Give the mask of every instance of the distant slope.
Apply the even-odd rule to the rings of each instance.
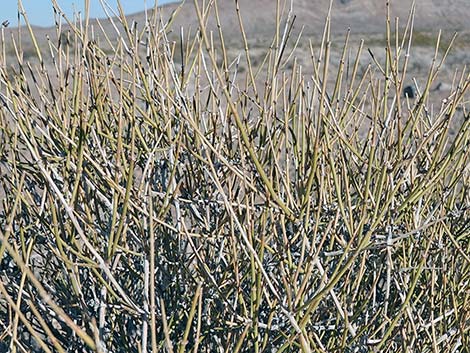
[[[368,36],[375,34],[383,34],[385,30],[386,6],[386,0],[333,0],[332,13],[332,32],[337,33],[345,33],[349,27],[352,34]],[[416,0],[416,14],[414,24],[416,30],[436,33],[440,29],[447,31],[470,32],[470,0]],[[243,20],[243,24],[249,39],[261,42],[274,33],[277,0],[238,0]],[[292,15],[296,17],[294,28],[294,35],[304,28],[304,36],[321,36],[330,0],[280,0],[284,20],[292,3]],[[236,10],[235,0],[217,0],[218,10],[225,38],[228,43],[239,42],[241,38]],[[171,38],[176,39],[180,28],[184,26],[186,34],[190,29],[193,35],[198,27],[198,21],[193,0],[186,0],[173,21]],[[394,27],[394,21],[397,16],[401,27],[405,26],[413,0],[390,0],[391,6],[392,31]],[[47,34],[56,39],[55,29],[35,27],[34,32],[40,42],[44,41]],[[165,22],[172,14],[180,5],[175,3],[161,6],[159,12]],[[129,23],[136,21],[140,29],[145,22],[145,11],[128,16]],[[117,38],[114,29],[109,20],[99,20],[105,31],[112,38]],[[213,10],[209,22],[209,30],[217,31]],[[7,40],[18,32],[16,28],[7,28],[6,35]],[[22,30],[25,35],[24,44],[27,48],[32,46],[27,34],[27,30]],[[90,24],[95,24],[95,33],[100,33],[95,19]],[[202,0],[197,1],[202,4]]]
[[[353,33],[372,33],[383,32],[386,12],[385,0],[334,0],[332,10],[332,28],[334,32],[344,32],[349,26]],[[436,31],[440,29],[462,31],[470,30],[470,8],[468,0],[416,0],[415,28],[427,31]],[[276,0],[240,0],[240,9],[243,16],[244,26],[250,37],[266,33],[272,33],[276,10]],[[318,34],[323,28],[330,0],[293,0],[293,13],[296,17],[296,28],[304,26],[307,34]],[[238,21],[236,16],[234,0],[218,0],[219,12],[224,31],[229,33],[235,30],[238,34]],[[174,23],[176,28],[183,27],[197,27],[197,18],[194,7],[193,1],[189,0],[183,6]],[[400,17],[400,25],[405,25],[413,0],[391,0],[391,16],[393,22],[395,17]],[[163,7],[162,12],[166,17],[178,6],[174,4]],[[290,6],[291,0],[282,0],[281,3]]]

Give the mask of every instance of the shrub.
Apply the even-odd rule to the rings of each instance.
[[[347,36],[337,70],[330,70],[330,21],[326,21],[324,35],[318,47],[311,44],[311,67],[301,66],[295,58],[295,41],[281,28],[254,67],[247,44],[245,55],[231,62],[222,32],[210,34],[204,26],[206,16],[214,16],[213,8],[195,3],[201,26],[198,33],[171,43],[167,36],[169,28],[154,11],[143,28],[129,25],[122,13],[116,20],[116,40],[108,33],[99,35],[87,24],[68,23],[73,41],[61,41],[62,26],[57,26],[57,41],[37,42],[28,24],[35,49],[35,64],[24,60],[21,52],[1,67],[0,112],[0,243],[0,312],[3,350],[128,352],[155,351],[302,352],[431,351],[452,352],[469,345],[469,129],[466,94],[470,80],[465,70],[440,108],[432,111],[428,103],[433,85],[448,50],[436,50],[425,87],[418,87],[415,100],[402,98],[412,35],[410,23],[394,39],[388,26],[385,61],[375,59],[361,71],[362,43],[357,49],[357,58],[348,66],[345,57],[350,48]],[[286,29],[293,20],[288,14]]]

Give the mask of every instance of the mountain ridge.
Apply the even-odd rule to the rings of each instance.
[[[384,32],[386,16],[386,1],[366,0],[333,0],[332,5],[331,20],[331,28],[334,33],[345,32],[350,28],[353,33],[366,34]],[[414,23],[416,29],[426,31],[437,31],[441,29],[445,31],[470,31],[470,9],[464,0],[450,0],[445,2],[433,0],[417,0]],[[251,0],[249,1],[239,1],[239,5],[244,27],[249,36],[267,32],[272,33],[276,11],[276,0]],[[292,13],[296,18],[296,28],[304,28],[305,33],[314,34],[322,31],[328,11],[330,0],[281,0],[281,6],[288,7],[292,4]],[[218,0],[218,9],[223,31],[239,31],[239,25],[236,16],[236,8],[234,0]],[[180,12],[176,15],[173,28],[188,27],[197,27],[198,23],[193,1],[187,1],[181,8]],[[390,2],[390,13],[392,22],[398,16],[400,27],[405,26],[412,6],[413,0],[396,0]],[[168,4],[161,8],[162,15],[167,16],[179,6],[175,4]],[[131,18],[137,16],[132,14]],[[392,27],[396,24],[391,23]]]
[[[386,8],[386,1],[364,0],[333,0],[332,4],[331,21],[331,29],[333,33],[345,33],[349,28],[353,34],[363,34],[367,35],[385,32]],[[466,0],[449,0],[445,2],[434,0],[417,0],[414,22],[415,30],[437,33],[440,28],[444,31],[470,32],[470,7],[466,4]],[[294,27],[297,33],[302,29],[307,35],[321,35],[328,12],[330,0],[281,0],[280,4],[284,11],[283,21],[285,21],[288,10],[292,3],[292,17],[295,17]],[[275,28],[276,6],[277,0],[242,0],[238,2],[246,34],[249,38],[264,37],[272,34]],[[193,1],[187,1],[182,4],[172,3],[159,6],[159,13],[162,17],[163,21],[167,21],[175,10],[180,9],[174,18],[172,28],[174,32],[178,32],[181,27],[195,31],[199,25]],[[232,0],[217,0],[218,11],[224,35],[233,36],[239,36],[240,32],[236,9],[236,2]],[[390,2],[391,27],[393,31],[395,18],[399,18],[400,28],[405,26],[412,6],[413,0],[395,0]],[[145,22],[146,15],[144,11],[126,16],[129,22],[134,21],[141,24]],[[37,34],[50,33],[55,27],[44,27],[32,26]],[[218,30],[212,15],[208,28],[213,31]],[[99,19],[105,30],[111,26],[108,19]],[[92,23],[99,21],[93,18]],[[15,32],[18,28],[11,28]]]

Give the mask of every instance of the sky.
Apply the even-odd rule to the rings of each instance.
[[[27,14],[29,20],[31,24],[45,27],[54,25],[54,20],[51,0],[22,0],[23,5]],[[16,26],[18,23],[17,8],[18,0],[0,0],[1,4],[0,19],[0,24],[7,19],[10,23],[10,26]],[[124,10],[128,14],[143,11],[145,7],[150,8],[154,6],[155,0],[121,0],[121,4]],[[85,0],[57,0],[57,2],[65,13],[72,18],[75,9],[84,13],[84,8]],[[104,17],[105,15],[99,0],[90,0],[90,17]],[[117,7],[117,0],[105,0],[109,5],[116,9]],[[176,2],[178,0],[158,0],[159,5],[172,2]]]

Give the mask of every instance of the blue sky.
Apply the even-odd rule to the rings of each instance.
[[[52,2],[49,0],[22,0],[25,9],[29,20],[34,25],[45,26],[49,26],[53,25],[53,17]],[[1,0],[0,23],[8,19],[13,27],[17,25],[17,0]],[[154,0],[121,0],[121,4],[125,12],[129,14],[144,10],[145,6],[149,8],[154,6]],[[57,2],[64,12],[71,17],[75,9],[83,12],[85,0],[57,0]],[[99,0],[90,0],[90,17],[103,17],[104,15]],[[107,3],[117,9],[117,0],[107,0]],[[171,2],[175,2],[175,0],[158,0],[158,4],[163,4]]]

